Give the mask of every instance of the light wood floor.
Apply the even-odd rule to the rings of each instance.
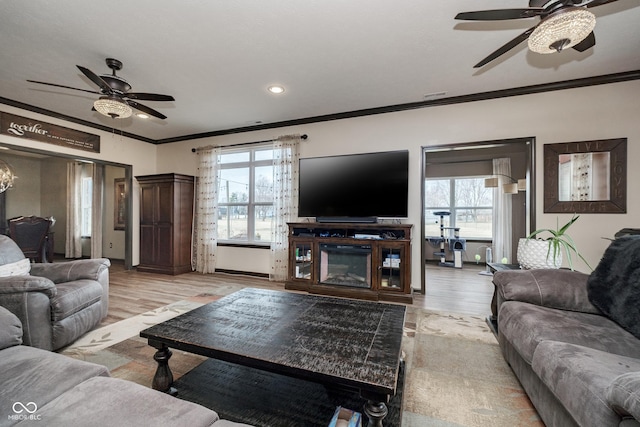
[[[114,261],[110,270],[110,295],[109,314],[103,324],[113,323],[187,298],[206,293],[215,293],[218,286],[230,283],[242,286],[284,290],[284,284],[272,282],[265,279],[250,276],[220,273],[204,275],[196,272],[173,276],[139,272],[135,270],[125,270],[122,262]],[[484,267],[470,264],[461,269],[450,268],[431,265],[426,266],[426,295],[414,294],[414,306],[432,310],[485,316],[489,314],[493,287],[490,276],[483,276],[478,274]]]
[[[494,290],[491,276],[480,275],[480,271],[485,271],[485,266],[468,263],[461,269],[445,267],[440,267],[434,264],[428,264],[425,271],[426,276],[426,291],[424,296],[421,295],[418,301],[421,307],[432,310],[485,316],[490,314],[490,305]]]

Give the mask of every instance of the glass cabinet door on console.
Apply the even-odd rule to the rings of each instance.
[[[404,281],[404,273],[406,259],[405,252],[405,245],[401,244],[387,243],[385,242],[380,245],[378,253],[380,257],[378,265],[378,289],[386,291],[403,291],[405,286]]]
[[[295,260],[290,271],[291,280],[306,281],[310,281],[314,278],[312,253],[313,249],[313,242],[309,240],[299,240],[294,242],[290,249],[292,251],[290,259]]]

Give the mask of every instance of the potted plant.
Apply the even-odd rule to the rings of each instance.
[[[569,267],[573,271],[573,255],[577,255],[591,269],[591,267],[584,257],[579,253],[573,240],[567,233],[568,228],[580,217],[574,214],[570,221],[565,224],[561,227],[557,226],[556,229],[539,229],[532,232],[525,238],[521,238],[518,245],[517,254],[518,261],[522,268],[527,269],[552,268],[560,268],[562,264],[562,255],[563,249],[566,254]],[[546,232],[551,235],[546,238],[540,238],[540,235]]]

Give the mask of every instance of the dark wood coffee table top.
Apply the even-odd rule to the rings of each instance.
[[[381,397],[395,394],[398,374],[406,306],[399,305],[259,289],[248,288],[142,331],[140,335],[148,339],[150,345],[160,349],[162,345],[238,364],[322,383],[356,387],[366,398]]]

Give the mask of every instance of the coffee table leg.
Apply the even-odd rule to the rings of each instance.
[[[364,412],[367,416],[369,420],[368,427],[383,427],[382,421],[386,416],[388,412],[387,405],[383,402],[378,402],[370,400],[367,400],[367,402],[364,406]]]
[[[173,380],[173,375],[169,367],[168,362],[172,354],[171,350],[163,343],[153,357],[158,365],[152,383],[152,388],[172,395],[177,395],[177,390],[172,386]]]

